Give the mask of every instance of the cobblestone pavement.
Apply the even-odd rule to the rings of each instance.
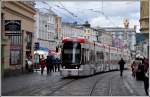
[[[36,72],[32,74],[29,74],[16,77],[12,77],[6,78],[2,80],[2,95],[15,95],[17,96],[22,95],[26,96],[39,95],[37,96],[43,95],[47,95],[54,96],[52,95],[63,96],[92,96],[90,95],[95,96],[146,96],[144,89],[144,83],[141,81],[136,81],[136,79],[131,76],[131,71],[127,70],[123,72],[125,73],[124,74],[123,77],[120,77],[119,71],[110,72],[97,74],[93,76],[78,78],[62,78],[59,73],[59,72],[52,73],[51,75],[47,75],[45,71],[44,75],[41,75],[40,72]]]

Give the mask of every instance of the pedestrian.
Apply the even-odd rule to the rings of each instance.
[[[54,58],[54,68],[55,70],[53,71],[57,72],[58,67],[58,63],[57,58]]]
[[[149,96],[149,60],[146,58],[144,58],[142,62],[143,62],[144,66],[144,88],[147,96],[148,94]]]
[[[26,58],[26,62],[25,66],[27,71],[29,72],[33,72],[33,65],[31,56],[27,56]]]
[[[50,71],[50,67],[51,61],[50,63],[51,60],[49,54],[46,59],[46,63],[47,73],[48,75]]]
[[[131,65],[132,72],[132,76],[135,77],[135,68],[136,64],[134,60],[133,63]]]
[[[120,66],[120,76],[124,75],[123,74],[124,66],[125,62],[122,57],[121,59],[118,63]]]
[[[53,55],[50,55],[49,58],[50,71],[50,74],[53,70],[54,73],[54,64],[53,59],[54,61]]]
[[[41,74],[43,74],[44,69],[46,65],[46,64],[43,54],[42,57],[40,60],[41,70]]]
[[[137,79],[140,80],[144,80],[144,65],[145,64],[141,63],[138,65],[138,69],[136,73],[137,73],[138,77]]]
[[[59,58],[57,58],[57,65],[58,73],[60,70],[60,65],[61,63]]]

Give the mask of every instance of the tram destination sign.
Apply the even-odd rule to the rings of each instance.
[[[5,31],[21,31],[21,20],[5,20]]]

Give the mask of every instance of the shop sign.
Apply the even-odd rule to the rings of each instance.
[[[21,31],[21,20],[5,20],[5,31]]]

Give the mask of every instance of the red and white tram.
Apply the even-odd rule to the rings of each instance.
[[[68,38],[64,38],[62,42],[62,51],[61,55],[62,63],[62,70],[61,68],[60,73],[63,77],[72,76],[85,76],[92,75],[99,72],[103,72],[113,70],[117,70],[119,69],[118,62],[122,56],[124,59],[125,60],[129,60],[127,59],[131,56],[126,52],[124,52],[120,49],[102,44],[95,42],[90,42],[85,39],[86,38],[79,37],[75,38],[71,38],[67,37]]]

